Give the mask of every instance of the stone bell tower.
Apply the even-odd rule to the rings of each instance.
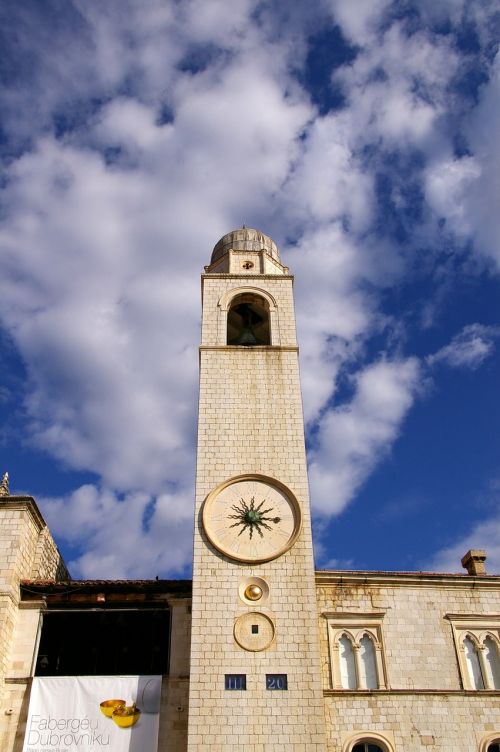
[[[299,370],[291,276],[271,238],[254,229],[244,228],[226,234],[216,245],[202,279],[202,341],[200,349],[200,390],[197,464],[188,750],[305,750],[317,752],[325,749],[324,715],[316,618],[314,572]]]

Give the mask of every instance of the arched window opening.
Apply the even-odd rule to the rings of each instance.
[[[489,691],[500,690],[500,617],[489,617],[487,622],[484,617],[475,619],[460,616],[448,615],[453,627],[453,635],[457,652],[459,669],[463,687],[468,690]],[[493,734],[482,741],[481,752],[488,752],[488,744],[493,743]],[[498,738],[494,742],[498,744]]]
[[[263,345],[271,345],[269,306],[265,299],[253,293],[244,293],[234,298],[229,309],[227,319],[227,345],[241,345],[249,347]]]
[[[366,687],[368,689],[377,689],[379,685],[377,675],[375,649],[374,646],[373,641],[366,633],[360,641],[360,682],[362,687]]]
[[[394,746],[380,734],[375,732],[366,731],[357,734],[345,743],[343,747],[343,752],[394,752]]]
[[[489,744],[487,748],[487,752],[500,752],[500,740],[496,740]]]
[[[484,641],[484,658],[485,668],[488,680],[488,687],[492,689],[500,689],[500,663],[498,647],[493,638],[488,636]]]
[[[353,646],[351,640],[344,634],[339,640],[339,653],[341,684],[344,689],[357,689],[357,679]]]
[[[466,637],[463,642],[465,654],[465,658],[471,687],[474,689],[480,690],[484,689],[484,682],[477,648],[473,641],[470,637]]]

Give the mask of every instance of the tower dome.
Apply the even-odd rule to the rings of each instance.
[[[232,231],[226,234],[218,241],[214,247],[211,258],[211,264],[219,259],[230,250],[253,251],[264,251],[274,259],[280,263],[280,258],[277,246],[271,238],[258,230],[251,228],[244,227]]]

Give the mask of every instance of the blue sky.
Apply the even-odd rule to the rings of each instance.
[[[12,492],[34,494],[75,577],[122,577],[187,576],[190,570],[197,400],[197,351],[200,316],[199,277],[219,236],[244,223],[272,236],[294,275],[317,567],[460,571],[460,559],[469,547],[486,548],[489,572],[500,572],[499,449],[500,96],[499,13],[494,2],[341,0],[307,3],[200,0],[107,0],[5,0],[0,7],[2,200],[0,214],[0,404],[2,469],[10,472]]]

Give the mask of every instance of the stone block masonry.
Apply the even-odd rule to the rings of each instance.
[[[203,276],[203,321],[200,354],[200,390],[198,439],[188,748],[189,752],[208,750],[222,752],[237,749],[265,752],[281,748],[291,751],[319,752],[325,750],[324,713],[315,607],[315,590],[303,421],[292,289],[293,278],[287,275],[207,275]],[[224,481],[242,474],[264,475],[282,482],[297,498],[304,518],[301,533],[290,550],[267,563],[255,564],[234,561],[218,553],[207,538],[200,518],[205,497]],[[228,347],[226,343],[226,317],[230,298],[247,290],[270,301],[271,347]],[[275,639],[267,649],[254,652],[241,648],[233,636],[236,618],[252,612],[263,612],[275,624]],[[263,578],[269,587],[269,597],[264,603],[251,605],[240,599],[241,583],[256,577]],[[266,688],[266,674],[286,674],[289,689],[274,692]],[[247,689],[227,690],[225,686],[225,675],[245,675]]]

